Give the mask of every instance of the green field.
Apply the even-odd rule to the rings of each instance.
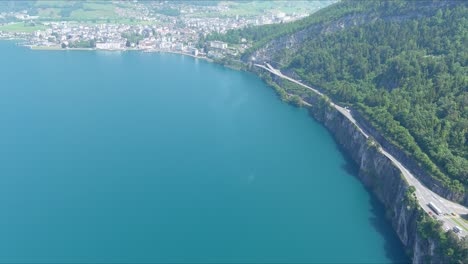
[[[40,8],[42,9],[38,9],[38,13],[37,15],[41,18],[56,19],[60,19],[60,9],[58,8]]]
[[[158,24],[153,22],[140,21],[123,17],[119,12],[119,9],[127,11],[131,13],[138,13],[136,6],[138,5],[131,2],[114,2],[105,0],[57,1],[49,1],[39,0],[31,4],[32,11],[38,16],[40,21],[76,21],[82,23],[102,23],[133,24]],[[311,13],[326,5],[327,1],[287,1],[282,0],[278,1],[253,1],[243,2],[221,1],[217,5],[225,8],[222,12],[206,11],[186,15],[194,17],[233,17],[237,16],[244,17],[252,17],[266,14],[271,15],[281,12],[289,15],[302,13]],[[14,26],[8,26],[4,31],[30,32],[41,28]]]
[[[40,1],[36,2],[35,7],[41,20],[62,20],[83,21],[116,19],[120,18],[116,12],[116,7],[122,8],[129,5],[116,5],[109,1]]]
[[[196,17],[213,17],[217,16],[230,17],[238,16],[243,17],[248,17],[257,16],[270,13],[277,13],[281,12],[289,15],[303,13],[311,13],[316,11],[320,8],[336,1],[265,1],[236,2],[227,1],[219,2],[219,6],[227,7],[229,9],[218,13],[199,13],[190,15]]]
[[[19,32],[30,33],[39,30],[43,30],[47,28],[46,26],[40,25],[30,26],[23,23],[11,23],[13,24],[9,24],[1,26],[0,27],[0,31],[9,32]]]
[[[86,20],[101,20],[114,19],[118,18],[117,14],[115,12],[107,10],[87,10],[79,9],[77,10],[72,12],[69,18],[69,19],[77,21]]]
[[[70,2],[66,1],[52,1],[40,0],[36,2],[35,5],[37,7],[45,8],[52,7],[58,8],[70,6],[71,4]]]

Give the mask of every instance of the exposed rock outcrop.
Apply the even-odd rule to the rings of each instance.
[[[353,111],[353,115],[357,121],[358,120],[360,125],[373,137],[393,156],[399,160],[407,168],[426,186],[439,195],[448,199],[462,203],[465,205],[468,205],[468,194],[457,193],[452,191],[441,182],[430,175],[418,165],[416,161],[412,158],[403,150],[397,147],[393,144],[387,141],[384,136],[382,136],[380,132],[373,128],[371,124],[357,111]]]
[[[322,35],[344,30],[367,23],[371,23],[378,20],[391,21],[400,21],[418,18],[426,16],[430,13],[432,13],[441,8],[458,4],[456,0],[450,1],[426,1],[421,4],[424,7],[405,14],[377,14],[371,15],[367,13],[347,13],[335,18],[331,15],[329,21],[317,23],[313,23],[309,26],[303,29],[290,34],[283,35],[270,41],[265,45],[242,59],[245,61],[252,61],[253,58],[256,62],[267,62],[276,67],[287,65],[289,62],[288,54],[292,54],[300,48],[309,39]]]
[[[308,109],[311,116],[321,123],[331,132],[335,139],[349,155],[352,160],[358,165],[359,169],[358,177],[363,183],[367,187],[373,192],[386,208],[387,214],[393,228],[404,246],[407,253],[411,258],[414,263],[449,263],[448,258],[442,253],[439,240],[432,238],[424,238],[418,231],[418,222],[425,213],[417,204],[412,204],[408,199],[408,191],[410,186],[401,174],[400,170],[392,163],[390,159],[380,152],[378,145],[371,139],[367,139],[355,125],[348,119],[322,99],[316,97],[302,98],[312,106]],[[277,82],[281,86],[278,77],[272,75],[272,80]]]
[[[388,20],[397,20],[414,19],[415,17],[424,16],[424,13],[419,13],[415,11],[401,15],[388,15],[384,17],[371,16],[365,13],[354,13],[346,14],[336,19],[321,23],[313,23],[308,27],[299,31],[273,39],[267,44],[253,52],[248,58],[244,58],[245,62],[250,63],[254,62],[259,63],[267,62],[277,68],[284,68],[289,62],[290,57],[289,54],[293,54],[311,38],[322,36],[329,33],[335,32],[374,21],[377,19]],[[457,192],[436,178],[427,173],[418,163],[415,159],[411,157],[407,153],[388,141],[362,117],[357,113],[353,113],[359,120],[368,132],[382,144],[388,152],[398,159],[407,168],[424,184],[436,193],[445,198],[468,206],[468,189],[464,192]],[[456,4],[454,1],[442,1],[440,2],[425,3],[425,12],[433,12],[439,8]],[[295,73],[286,67],[283,72],[294,78],[300,79]]]
[[[318,106],[317,102],[311,101],[312,107],[310,111],[311,115],[325,126],[334,136],[336,140],[350,156],[359,166],[359,174],[358,176],[365,186],[371,189],[378,198],[385,206],[392,225],[399,238],[405,247],[407,252],[415,263],[445,263],[446,259],[437,249],[439,241],[431,239],[423,239],[417,230],[417,222],[420,216],[423,212],[416,207],[411,207],[407,201],[406,197],[409,186],[401,174],[399,169],[384,155],[379,151],[377,146],[367,139],[364,136],[355,125],[332,107],[324,107]]]

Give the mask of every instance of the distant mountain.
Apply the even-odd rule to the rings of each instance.
[[[18,1],[8,0],[6,1],[0,1],[0,12],[14,12],[26,10],[30,9],[35,3],[35,1]]]
[[[384,135],[386,139],[401,149],[443,186],[453,191],[464,193],[468,182],[468,1],[343,1],[325,8],[305,19],[292,23],[255,27],[232,31],[218,38],[236,44],[242,37],[254,42],[253,47],[243,55],[243,61],[269,62],[285,72],[321,89],[339,103],[350,106],[359,113]]]

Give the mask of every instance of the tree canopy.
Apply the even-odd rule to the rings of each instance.
[[[242,37],[254,42],[250,53],[279,36],[284,36],[305,28],[317,26],[323,30],[306,38],[297,49],[276,52],[271,59],[287,61],[282,70],[295,73],[303,80],[322,89],[337,102],[351,106],[373,124],[385,137],[412,157],[433,177],[437,178],[446,186],[462,192],[468,184],[468,20],[468,2],[457,1],[344,1],[327,8],[303,20],[291,23],[249,28],[231,31],[222,36],[211,35],[208,39],[219,39],[229,42],[237,42]],[[330,30],[334,23],[342,28]],[[360,18],[362,23],[353,23]]]

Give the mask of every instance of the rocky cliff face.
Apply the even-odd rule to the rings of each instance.
[[[369,134],[373,137],[393,156],[403,163],[424,185],[429,187],[433,191],[441,196],[451,200],[456,201],[468,206],[468,193],[458,193],[454,192],[447,187],[441,182],[430,175],[418,165],[416,161],[410,157],[407,153],[402,150],[386,140],[384,136],[382,136],[380,132],[373,128],[372,126],[359,112],[353,111],[353,115],[358,122],[365,130]]]
[[[378,149],[378,145],[365,137],[356,126],[334,108],[322,102],[316,97],[304,98],[311,106],[309,111],[311,116],[320,122],[331,132],[335,139],[349,155],[359,168],[359,172],[358,176],[365,186],[372,190],[373,192],[384,205],[393,228],[404,246],[408,254],[412,259],[414,263],[446,263],[446,260],[439,249],[439,241],[432,239],[426,239],[421,236],[418,231],[418,220],[424,212],[420,210],[419,205],[412,205],[407,198],[408,190],[410,186],[401,174],[399,169],[384,155]],[[272,76],[273,81],[280,85],[276,76]]]
[[[244,58],[246,62],[254,62],[258,63],[267,62],[277,68],[282,68],[284,73],[296,79],[300,79],[295,73],[284,66],[288,64],[291,57],[288,55],[295,54],[310,38],[319,37],[331,33],[340,31],[352,27],[372,22],[379,19],[393,21],[397,21],[415,18],[425,16],[424,12],[433,12],[439,8],[445,7],[449,5],[456,5],[455,1],[437,1],[435,2],[425,2],[423,11],[419,14],[417,11],[406,13],[403,15],[390,15],[383,17],[375,15],[371,16],[366,13],[354,13],[346,14],[335,19],[325,22],[312,24],[308,27],[302,30],[274,39],[264,46],[253,52],[249,58]],[[362,117],[358,113],[354,113],[359,121],[365,128],[386,150],[399,160],[424,184],[436,193],[445,198],[468,206],[468,189],[464,192],[456,192],[448,186],[430,175],[419,165],[417,161],[410,157],[407,153],[388,141]]]
[[[377,146],[365,138],[357,127],[333,108],[327,107],[316,98],[302,98],[312,105],[310,112],[313,117],[323,124],[334,136],[336,140],[350,156],[359,167],[359,177],[363,184],[373,191],[386,208],[388,216],[394,229],[414,263],[450,263],[450,259],[442,251],[446,244],[443,239],[438,239],[433,236],[421,235],[418,230],[422,226],[421,219],[427,219],[426,213],[422,211],[419,205],[408,199],[409,185],[405,180],[396,166],[385,156],[379,151]],[[358,12],[343,14],[322,23],[312,23],[306,28],[274,39],[248,56],[242,57],[246,64],[267,62],[277,68],[282,68],[282,72],[294,78],[298,79],[294,72],[287,70],[289,62],[307,41],[313,38],[340,31],[377,20],[388,20],[399,21],[427,15],[427,12],[433,12],[448,5],[454,5],[457,1],[427,1],[422,3],[422,10],[411,10],[403,15],[397,13],[389,13],[385,17],[380,14],[371,16],[365,12]],[[356,117],[368,133],[374,137],[390,153],[400,161],[427,186],[440,195],[455,201],[464,201],[464,205],[468,205],[468,194],[455,193],[421,169],[418,163],[409,157],[406,153],[387,141],[363,118]],[[269,76],[275,81],[276,76]],[[280,87],[282,83],[276,80]]]
[[[327,22],[313,23],[309,26],[301,30],[274,39],[262,47],[253,52],[249,57],[243,57],[244,62],[268,62],[276,67],[288,65],[290,57],[287,55],[294,54],[309,39],[323,35],[348,29],[348,28],[374,22],[378,20],[391,21],[400,21],[422,17],[439,9],[449,6],[456,5],[457,1],[426,1],[421,4],[424,8],[403,14],[398,14],[386,15],[382,14],[378,15],[371,15],[365,12],[354,12],[342,15],[336,18],[332,18]]]
[[[310,112],[313,117],[325,125],[329,131],[333,134],[336,140],[359,166],[359,177],[365,186],[371,189],[387,209],[387,214],[390,218],[393,227],[398,236],[405,247],[408,254],[412,257],[413,263],[444,263],[444,258],[437,249],[438,247],[438,241],[422,238],[417,230],[417,220],[422,212],[415,207],[411,207],[407,201],[406,197],[409,186],[401,174],[398,168],[385,156],[378,150],[377,146],[365,138],[355,125],[332,107],[319,107],[314,99],[309,101],[313,105]]]
[[[267,61],[272,65],[277,67],[280,65],[287,65],[288,61],[288,54],[291,54],[297,51],[303,44],[303,43],[312,38],[321,34],[324,34],[342,30],[351,26],[356,26],[376,19],[376,17],[370,17],[365,14],[349,14],[330,22],[313,24],[301,30],[288,35],[282,36],[271,41],[264,46],[252,53],[250,57],[244,59],[244,61],[251,61],[262,62]]]

